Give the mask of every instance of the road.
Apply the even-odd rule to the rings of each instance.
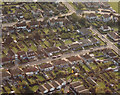
[[[68,53],[66,54],[62,54],[61,57],[54,59],[51,57],[45,58],[47,59],[42,59],[35,61],[24,64],[18,65],[23,67],[29,64],[30,65],[38,65],[42,63],[45,63],[53,61],[53,60],[62,59],[72,56],[80,55],[88,53],[92,50],[89,49],[88,50],[84,50],[75,52]],[[99,50],[104,49],[109,47],[101,46],[103,47],[97,47],[93,49],[95,50]],[[15,66],[10,69],[14,69],[18,67],[19,66]]]
[[[91,30],[96,34],[98,34],[99,39],[100,38],[105,42],[106,42],[108,47],[112,49],[119,55],[120,55],[120,49],[119,49],[115,46],[113,42],[110,41],[107,37],[107,35],[102,35],[98,30],[94,28],[94,30],[91,26]]]
[[[14,25],[18,23],[16,22],[12,22],[14,23],[8,23],[2,24],[2,27],[10,26],[14,26]],[[69,12],[65,14],[61,14],[60,16],[64,16],[68,16],[72,14],[73,14],[73,12]],[[57,16],[49,17],[50,20],[54,18],[55,19],[57,19],[59,16],[60,15]],[[44,17],[37,19],[37,21],[43,21],[44,19]],[[24,20],[26,23],[31,22],[31,20]]]

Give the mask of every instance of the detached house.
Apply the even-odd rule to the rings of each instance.
[[[63,52],[68,50],[69,48],[66,46],[63,45],[59,47],[61,50],[62,52],[63,50]]]
[[[105,13],[102,17],[102,20],[105,22],[107,22],[111,20],[111,19],[110,15],[106,14]]]
[[[55,47],[49,47],[44,49],[48,55],[48,56],[52,56],[54,53],[58,53],[60,51],[59,48]]]
[[[85,17],[89,20],[93,20],[97,19],[97,15],[93,14],[95,13],[91,13],[89,14]]]
[[[40,70],[43,71],[48,71],[53,70],[54,66],[49,63],[43,63],[39,65]]]
[[[39,85],[39,87],[37,91],[38,91],[42,94],[46,94],[48,91],[49,90],[42,85]]]
[[[88,36],[91,35],[91,31],[88,29],[83,27],[83,29],[82,27],[79,31],[80,34],[84,36]]]
[[[83,54],[85,55],[81,55],[81,56],[85,62],[92,62],[93,60],[93,58],[88,54]]]
[[[56,80],[56,81],[59,85],[57,89],[61,89],[62,87],[62,86],[66,85],[66,81],[65,80],[60,78],[61,79]]]
[[[104,32],[112,30],[111,29],[109,26],[105,25],[103,26],[100,27],[100,29]]]
[[[54,80],[51,80],[50,84],[55,88],[58,89],[60,88],[60,84]]]
[[[8,64],[12,62],[12,58],[7,57],[3,57],[2,60],[2,66],[4,64]]]
[[[19,32],[19,29],[26,29],[26,22],[20,22],[16,24],[16,27]]]
[[[59,68],[68,67],[69,66],[69,62],[62,59],[60,59],[56,60],[52,61],[52,62],[54,66]]]
[[[31,28],[38,28],[39,26],[39,22],[37,21],[32,21],[28,23],[28,27]]]
[[[2,71],[2,79],[4,80],[5,79],[9,79],[11,75],[10,76],[10,72],[4,69]]]
[[[120,39],[120,37],[118,33],[116,32],[109,32],[107,35],[114,41],[119,41]]]
[[[72,63],[70,64],[75,64],[82,63],[82,61],[80,57],[78,56],[72,56],[65,59],[67,59]]]
[[[67,19],[63,18],[59,18],[57,19],[53,19],[49,21],[48,22],[50,26],[60,26],[60,27],[67,24],[68,20],[67,22]]]
[[[27,58],[30,59],[34,59],[36,56],[35,52],[32,50],[28,50],[27,53]]]
[[[35,73],[36,74],[38,74],[39,70],[34,66],[28,66],[24,68],[22,68],[22,69],[25,74],[29,76],[31,76]]]
[[[26,51],[19,51],[17,52],[18,58],[18,59],[22,59],[23,60],[27,58],[27,56],[25,52]]]
[[[48,83],[44,83],[44,87],[48,89],[48,91],[53,91],[55,89],[52,85]]]

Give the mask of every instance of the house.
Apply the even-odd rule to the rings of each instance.
[[[84,39],[78,42],[82,44],[80,44],[81,47],[85,47],[88,46],[93,45],[92,41],[89,39]]]
[[[99,40],[95,38],[92,38],[90,39],[93,44],[93,45],[98,44],[100,44],[100,41]]]
[[[51,80],[50,84],[54,87],[54,88],[59,89],[59,85],[60,87],[59,83],[54,80]]]
[[[15,78],[17,76],[22,76],[22,72],[23,73],[21,69],[17,68],[13,69],[10,69],[10,74]]]
[[[110,37],[113,41],[117,42],[116,41],[120,40],[120,37],[118,33],[117,34],[117,30],[116,32],[110,32],[107,34],[109,38]]]
[[[27,25],[26,27],[26,22],[20,22],[15,25],[18,31],[20,30],[18,29],[26,29]]]
[[[60,27],[67,24],[68,20],[65,18],[59,18],[57,19],[53,19],[48,21],[48,24],[51,26],[60,26]]]
[[[28,24],[28,28],[38,28],[39,26],[39,22],[35,20],[31,20],[33,21],[26,23]]]
[[[6,57],[2,57],[2,64],[0,65],[11,63],[12,62],[12,58]]]
[[[91,2],[83,2],[84,5],[88,8],[89,8],[93,7]]]
[[[49,71],[54,69],[54,66],[49,63],[43,63],[39,65],[40,70],[43,71]]]
[[[73,89],[74,89],[74,87],[80,86],[82,83],[79,81],[74,82],[70,83],[70,87]]]
[[[80,81],[78,81],[70,83],[70,87],[76,94],[85,93],[83,92],[88,92],[89,94],[89,90],[84,87]]]
[[[52,85],[48,83],[44,83],[44,87],[48,89],[48,91],[53,91],[55,89]]]
[[[118,56],[114,53],[112,52],[110,52],[106,54],[111,58],[114,58]]]
[[[32,50],[28,50],[27,53],[27,58],[30,59],[34,59],[36,56],[35,52]]]
[[[79,31],[81,35],[86,36],[87,36],[91,35],[91,31],[89,29],[82,27]]]
[[[92,62],[93,60],[93,58],[88,54],[82,54],[84,55],[80,55],[83,59],[85,62]]]
[[[69,66],[69,62],[65,60],[61,59],[56,59],[58,60],[53,60],[51,63],[56,67],[60,68],[67,67]]]
[[[74,43],[68,46],[74,51],[80,49],[81,49],[81,45],[78,43]]]
[[[12,26],[6,26],[8,27],[3,27],[3,31],[4,30],[8,32],[13,33],[15,32],[15,28]]]
[[[49,47],[44,49],[48,55],[48,56],[52,56],[54,53],[58,53],[60,51],[59,48],[55,47]]]
[[[38,91],[42,94],[46,94],[48,91],[49,90],[42,85],[39,85]]]
[[[90,84],[94,86],[98,84],[91,78],[93,77],[88,77],[87,79]]]
[[[11,48],[10,50],[9,48],[8,53],[7,55],[12,57],[13,59],[15,56],[15,54],[13,50]]]
[[[61,89],[62,87],[62,86],[66,85],[66,81],[65,80],[60,78],[61,79],[57,79],[56,81],[59,85],[58,89]]]
[[[93,14],[95,13],[91,13],[87,15],[86,14],[86,18],[89,20],[93,20],[97,19],[97,15]]]
[[[2,69],[2,79],[4,80],[5,79],[9,79],[11,75],[10,76],[10,72],[5,69]]]
[[[111,19],[110,15],[106,14],[103,14],[102,19],[104,22],[107,22],[111,20]]]
[[[64,45],[63,45],[59,47],[61,51],[65,52],[66,51],[68,50],[68,47]]]
[[[34,66],[27,66],[21,69],[23,70],[23,71],[26,75],[31,76],[34,74],[38,74],[39,70]]]
[[[105,25],[103,26],[101,26],[100,29],[104,32],[110,31],[111,29],[109,26]]]
[[[87,94],[85,93],[89,94],[90,93],[89,89],[85,89],[81,91],[78,92],[80,93],[84,93]]]
[[[26,51],[19,51],[17,52],[18,58],[19,59],[23,60],[27,58],[27,56],[25,52]]]
[[[75,64],[82,63],[82,61],[80,57],[78,56],[72,56],[65,59],[67,59],[72,63],[70,64]]]

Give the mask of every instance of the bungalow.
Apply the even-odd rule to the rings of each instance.
[[[87,79],[90,84],[94,86],[98,84],[90,77],[87,78]]]
[[[15,28],[12,26],[6,26],[8,27],[3,27],[4,30],[11,33],[15,32]]]
[[[81,47],[85,47],[88,46],[93,45],[93,44],[90,39],[82,39],[84,40],[80,41],[81,45],[80,43]]]
[[[49,90],[42,85],[39,85],[38,91],[42,94],[46,94],[48,91]]]
[[[81,82],[79,81],[74,82],[70,83],[70,87],[73,89],[76,87],[81,85]]]
[[[37,21],[33,21],[33,20],[30,22],[28,22],[28,28],[38,28],[39,26],[39,22]]]
[[[28,50],[27,53],[27,58],[30,59],[34,59],[36,56],[35,52],[32,50]]]
[[[23,71],[26,75],[31,76],[35,73],[36,74],[38,74],[39,70],[34,66],[29,66],[22,68]]]
[[[15,56],[15,54],[13,50],[11,48],[10,50],[9,48],[8,53],[7,55],[12,57],[13,59]]]
[[[48,71],[53,70],[54,66],[49,63],[43,63],[39,65],[39,69],[42,71]]]
[[[118,33],[116,32],[110,32],[107,34],[108,36],[109,37],[114,41],[116,41],[120,40],[120,37]]]
[[[82,84],[81,86],[81,82],[78,81],[70,83],[70,87],[74,92],[75,90],[76,94],[82,93],[86,91],[87,93],[89,90],[88,89],[86,90],[86,89]]]
[[[97,15],[93,14],[95,13],[91,13],[89,14],[85,17],[89,20],[93,20],[97,19]]]
[[[120,58],[119,57],[115,57],[113,58],[115,62],[116,63],[118,63],[116,64],[120,63]]]
[[[22,70],[18,68],[14,69],[10,69],[10,71],[11,75],[15,78],[17,76],[22,76]]]
[[[59,60],[54,60],[50,63],[53,63],[54,66],[59,68],[68,67],[69,66],[69,62],[62,59],[57,59]]]
[[[93,45],[98,44],[100,44],[100,41],[99,40],[95,38],[92,38],[90,39],[93,44]]]
[[[44,83],[44,87],[48,89],[48,91],[53,91],[55,89],[52,85],[48,83]]]
[[[67,59],[72,63],[70,64],[75,64],[82,63],[82,61],[80,57],[78,56],[72,56],[65,59]]]
[[[11,75],[10,76],[10,72],[4,69],[2,69],[2,79],[4,80],[5,79],[9,79]]]
[[[58,84],[55,80],[51,80],[50,84],[54,87],[54,88],[59,89],[59,85],[60,87],[59,82]]]
[[[0,65],[11,63],[12,62],[12,58],[6,57],[2,57],[2,64]]]
[[[61,79],[56,80],[56,81],[59,85],[60,86],[56,89],[61,89],[62,87],[62,86],[66,85],[66,81],[65,80],[60,78]]]
[[[48,21],[49,25],[52,26],[60,26],[60,27],[67,24],[68,20],[67,22],[67,19],[63,18],[59,18],[57,19],[53,19]]]
[[[85,55],[80,55],[83,59],[85,62],[92,62],[93,60],[93,58],[88,54],[83,54]]]
[[[44,49],[48,55],[48,56],[52,56],[54,52],[55,53],[58,53],[60,51],[59,48],[55,47],[49,47]]]
[[[111,19],[110,15],[106,14],[105,13],[102,17],[102,20],[105,22],[107,22],[111,20]]]
[[[88,36],[92,34],[90,30],[86,28],[82,27],[84,28],[82,28],[79,30],[80,34],[84,36]]]
[[[18,58],[19,59],[23,60],[27,58],[27,56],[25,52],[26,51],[19,51],[17,52]]]
[[[61,51],[65,52],[66,51],[68,50],[68,47],[64,45],[63,45],[59,47]]]
[[[103,26],[100,27],[100,29],[104,32],[112,30],[111,29],[109,26],[105,25]]]
[[[74,51],[77,50],[81,48],[81,45],[78,43],[74,43],[68,46]]]
[[[108,53],[107,53],[110,58],[114,58],[118,56],[114,53],[112,52]]]
[[[15,25],[18,30],[21,29],[26,29],[26,22],[20,22]]]

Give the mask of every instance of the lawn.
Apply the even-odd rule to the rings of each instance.
[[[38,75],[37,74],[37,78],[41,81],[44,81],[45,80],[42,76]]]
[[[39,87],[38,85],[34,85],[36,86],[31,87],[31,89],[34,93]]]
[[[65,45],[72,44],[72,41],[70,40],[65,40],[65,42],[63,43],[67,44]]]
[[[108,2],[113,9],[117,12],[118,12],[118,2]]]

